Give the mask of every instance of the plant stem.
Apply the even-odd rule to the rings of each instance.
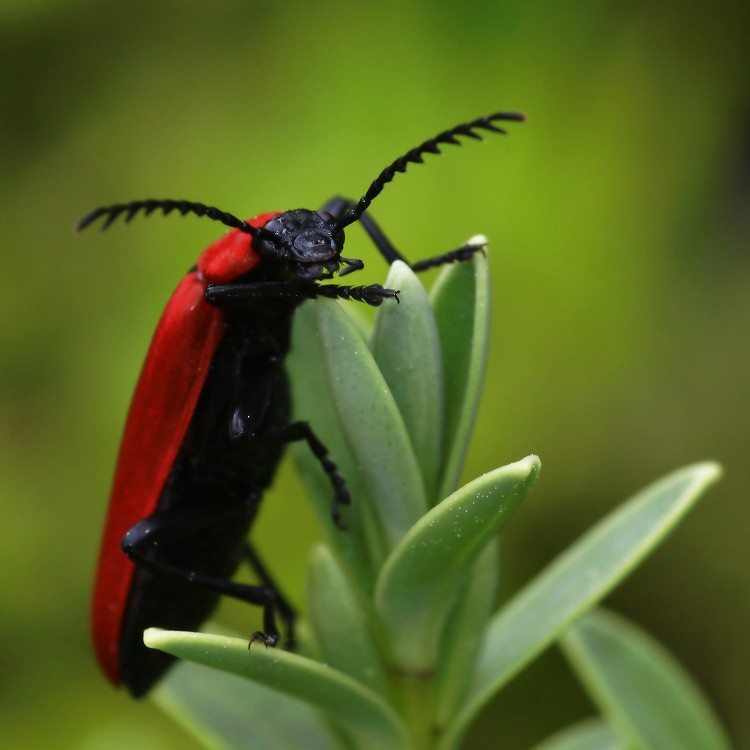
[[[409,732],[410,740],[410,750],[430,750],[434,744],[433,729],[434,699],[434,680],[432,675],[400,674],[395,683],[395,690],[400,707],[400,711]]]

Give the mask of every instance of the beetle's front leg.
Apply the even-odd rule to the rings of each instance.
[[[304,283],[288,281],[264,281],[264,282],[233,284],[209,285],[204,294],[208,302],[222,308],[254,308],[258,299],[282,299],[297,300],[310,299],[320,296],[359,301],[372,306],[378,306],[386,299],[395,299],[398,303],[398,291],[385,288],[378,284],[359,286],[351,286],[331,284]]]

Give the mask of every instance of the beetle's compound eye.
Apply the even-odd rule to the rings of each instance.
[[[274,257],[282,257],[286,255],[284,247],[284,239],[278,231],[282,227],[272,227],[276,222],[272,221],[260,230],[254,242],[256,249],[264,255]]]
[[[328,211],[324,210],[319,210],[317,213],[326,225],[326,230],[331,234],[331,244],[339,253],[343,250],[345,239],[344,230],[340,229],[336,232],[336,217]]]

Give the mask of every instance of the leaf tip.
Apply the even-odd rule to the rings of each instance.
[[[715,482],[722,478],[724,471],[723,467],[719,462],[713,461],[706,461],[696,465],[696,469],[703,477],[706,482]]]
[[[143,643],[149,648],[156,649],[160,649],[161,645],[166,641],[165,635],[168,635],[170,631],[156,627],[146,628],[143,634]]]
[[[538,456],[534,454],[530,454],[530,455],[508,466],[515,468],[519,474],[523,476],[524,481],[534,481],[537,477],[541,469],[541,462]]]
[[[719,463],[715,461],[704,461],[693,466],[694,483],[702,490],[706,489],[717,482],[723,477],[724,471],[723,466]]]
[[[468,239],[466,243],[468,245],[481,246],[485,251],[487,248],[489,243],[487,237],[482,234],[477,234]]]

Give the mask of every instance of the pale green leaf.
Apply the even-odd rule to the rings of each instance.
[[[376,608],[388,636],[393,663],[403,672],[421,673],[435,668],[440,657],[440,642],[446,619],[471,567],[486,546],[508,521],[534,481],[539,471],[539,462],[535,455],[482,476],[458,490],[420,519],[395,548],[383,567],[376,585],[375,598]]]
[[[689,510],[709,485],[718,479],[721,470],[715,463],[701,463],[677,471],[647,488],[595,526],[550,565],[494,616],[488,627],[473,684],[466,701],[442,741],[441,748],[453,748],[482,706],[529,662],[555,640],[573,621],[603,598],[657,546]]]
[[[350,584],[350,579],[327,547],[323,545],[317,545],[312,552],[308,569],[308,590],[309,614],[320,656],[323,662],[352,677],[384,697],[388,695],[388,681],[373,625],[375,621],[371,605],[363,600]]]
[[[391,267],[385,286],[400,291],[400,304],[384,304],[378,309],[372,334],[370,346],[374,357],[400,411],[422,474],[428,498],[432,499],[431,505],[439,498],[434,498],[441,457],[444,405],[443,400],[443,366],[439,339],[435,322],[424,287],[410,268],[404,262],[396,261]]]
[[[554,735],[532,749],[535,750],[633,750],[622,739],[614,729],[603,721],[598,719],[592,719],[569,727]]]
[[[388,546],[392,547],[427,509],[421,475],[407,431],[395,401],[369,350],[354,326],[336,302],[319,298],[315,303],[330,392],[343,430],[357,462],[357,466]]]
[[[466,585],[460,592],[454,609],[447,622],[440,648],[440,665],[436,680],[435,692],[434,725],[440,729],[446,726],[463,700],[469,686],[486,624],[495,607],[499,577],[499,540],[495,539],[484,550],[470,572]]]
[[[346,529],[342,530],[334,525],[331,518],[333,494],[331,483],[306,443],[293,445],[293,454],[306,490],[329,541],[363,591],[370,591],[373,584],[372,564],[368,556],[368,549],[376,549],[383,544],[377,540],[378,530],[366,498],[355,459],[344,436],[336,411],[331,404],[328,379],[324,363],[323,351],[314,303],[305,303],[295,314],[291,350],[287,359],[292,389],[294,418],[308,422],[315,433],[327,448],[331,459],[337,466],[347,485],[353,500],[350,506],[341,510]],[[359,336],[363,346],[365,340]]]
[[[307,658],[277,649],[267,649],[256,644],[249,652],[246,640],[224,636],[180,631],[168,631],[152,628],[144,632],[144,643],[149,647],[161,650],[183,659],[241,676],[271,689],[300,700],[324,712],[331,721],[340,726],[361,750],[381,750],[406,748],[405,728],[397,715],[378,695],[343,673]]]
[[[445,400],[446,406],[444,436],[443,471],[438,499],[445,497],[456,488],[466,456],[479,403],[487,361],[491,304],[488,260],[484,254],[477,253],[471,262],[457,263],[444,268],[431,291],[430,297],[438,329],[444,364]],[[485,237],[478,235],[468,241],[474,244],[488,244]]]
[[[337,750],[344,747],[318,711],[301,701],[235,675],[186,661],[179,661],[168,673],[151,695],[152,699],[201,742],[206,747],[218,750],[280,750],[287,748],[303,747],[307,750]]]
[[[563,651],[595,702],[623,736],[632,737],[633,743],[646,750],[658,750],[662,748],[679,748],[683,750],[729,750],[731,744],[709,705],[688,674],[665,649],[645,632],[623,618],[601,609],[589,613],[560,639]]]

